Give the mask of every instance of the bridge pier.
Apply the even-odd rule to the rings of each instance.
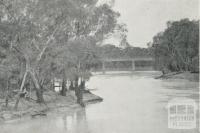
[[[132,71],[135,71],[135,61],[133,59],[132,64]]]
[[[105,62],[103,60],[102,65],[102,71],[104,75],[105,73]]]

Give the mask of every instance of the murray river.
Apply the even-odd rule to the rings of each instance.
[[[84,108],[75,109],[70,113],[62,113],[42,118],[25,120],[21,120],[0,125],[0,133],[198,133],[198,119],[196,113],[197,110],[193,110],[193,114],[196,119],[192,119],[194,128],[187,129],[180,125],[182,129],[169,128],[169,122],[173,124],[174,120],[168,121],[169,113],[168,109],[169,101],[173,101],[173,99],[189,99],[195,102],[196,106],[198,102],[198,82],[194,82],[182,79],[177,80],[171,79],[155,79],[156,76],[161,74],[158,72],[148,71],[146,72],[134,72],[130,73],[126,72],[119,72],[95,75],[88,81],[87,86],[94,94],[98,95],[104,99],[101,103],[90,104]]]

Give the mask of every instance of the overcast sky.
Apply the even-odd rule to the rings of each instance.
[[[179,20],[183,18],[198,19],[198,7],[199,5],[198,0],[115,0],[115,2],[114,9],[120,12],[121,16],[119,21],[126,23],[128,27],[128,39],[129,43],[133,46],[146,47],[147,42],[148,42],[152,41],[152,37],[157,33],[164,30],[166,27],[166,22],[169,20]]]

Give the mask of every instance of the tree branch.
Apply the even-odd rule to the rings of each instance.
[[[37,62],[39,62],[44,54],[50,43],[54,38],[55,40],[54,36],[56,32],[59,28],[62,28],[60,27],[64,24],[64,20],[60,25],[61,26],[56,27],[52,34],[51,35],[48,39],[47,42],[46,42],[44,47],[40,53],[37,58]]]

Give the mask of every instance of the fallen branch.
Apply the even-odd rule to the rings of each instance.
[[[32,119],[33,118],[37,116],[47,116],[47,114],[43,112],[38,112],[34,114],[31,114]]]

